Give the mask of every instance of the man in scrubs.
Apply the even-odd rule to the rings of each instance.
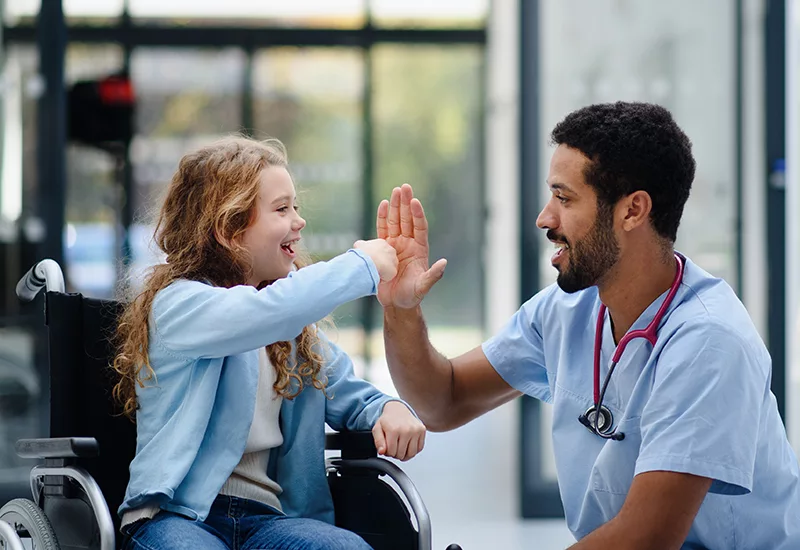
[[[499,333],[472,351],[448,360],[430,345],[419,302],[444,272],[444,259],[428,267],[427,221],[409,185],[398,189],[378,209],[378,234],[396,247],[400,261],[398,278],[381,285],[378,296],[384,307],[386,352],[391,375],[399,392],[432,431],[451,430],[525,393],[554,406],[553,438],[559,485],[568,526],[578,541],[574,549],[681,548],[798,550],[800,546],[800,472],[770,389],[771,359],[741,302],[729,286],[672,249],[696,169],[689,140],[666,109],[647,103],[620,103],[589,106],[569,114],[552,132],[553,152],[547,182],[551,195],[535,223],[556,246],[552,261],[558,281],[527,300]],[[628,343],[609,381],[602,403],[609,412],[608,440],[594,432],[594,417],[578,421],[597,401],[594,390],[594,353],[599,338],[599,385],[606,378],[616,346],[627,332],[648,327],[674,284],[677,291],[658,324],[655,344],[639,337]],[[685,260],[682,279],[678,278],[679,258]]]

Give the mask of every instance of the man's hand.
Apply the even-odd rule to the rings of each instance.
[[[406,405],[398,401],[390,401],[385,404],[382,414],[374,426],[372,431],[376,448],[379,454],[404,461],[411,459],[423,449],[426,431],[424,424],[413,415]]]
[[[378,300],[385,307],[408,309],[416,307],[431,288],[443,275],[447,260],[441,259],[429,268],[428,224],[420,200],[413,198],[413,191],[410,185],[405,184],[400,188],[393,188],[390,201],[385,200],[380,203],[377,214],[377,237],[385,240],[394,247],[397,253],[398,265],[397,275],[391,281],[381,282],[378,288]]]

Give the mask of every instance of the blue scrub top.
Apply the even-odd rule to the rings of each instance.
[[[613,412],[614,427],[625,434],[624,441],[605,441],[580,424],[577,417],[593,404],[593,359],[596,321],[600,305],[597,287],[566,295],[555,284],[541,291],[520,308],[500,333],[483,344],[483,351],[494,368],[513,388],[554,405],[553,442],[559,485],[569,529],[579,540],[618,515],[636,474],[658,470],[688,473],[713,479],[712,486],[696,517],[683,548],[736,549],[800,549],[800,466],[789,443],[770,387],[771,359],[745,308],[727,283],[710,275],[687,259],[682,283],[661,324],[655,347],[642,338],[631,340],[613,374],[603,403]],[[601,380],[606,376],[615,347],[607,313],[601,353]],[[645,310],[631,329],[644,329],[666,297],[666,292]]]

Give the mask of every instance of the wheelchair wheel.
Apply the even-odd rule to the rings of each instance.
[[[14,499],[5,504],[0,510],[0,521],[4,521],[12,526],[16,530],[20,537],[29,539],[33,550],[60,550],[60,546],[49,520],[41,509],[33,501],[26,499]],[[5,544],[0,544],[0,548],[5,548]]]

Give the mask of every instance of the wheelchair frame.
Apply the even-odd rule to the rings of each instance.
[[[100,486],[85,468],[71,464],[72,459],[98,456],[99,444],[94,438],[76,437],[59,437],[18,440],[16,447],[17,453],[24,458],[44,459],[45,464],[32,467],[30,475],[30,484],[34,503],[42,508],[48,478],[58,480],[55,485],[64,484],[64,478],[72,479],[81,488],[88,499],[96,521],[100,538],[99,550],[116,550],[116,536],[114,522]],[[370,432],[352,433],[329,433],[326,439],[326,450],[341,450],[341,457],[326,458],[326,469],[329,474],[364,469],[392,479],[405,499],[406,513],[416,519],[417,545],[418,550],[430,550],[432,542],[431,522],[427,509],[411,479],[395,464],[377,456]],[[65,294],[64,276],[59,265],[54,260],[46,259],[37,263],[21,278],[16,287],[17,296],[23,301],[32,301],[41,290]],[[20,550],[24,548],[20,539],[14,528],[4,521],[0,521],[0,541],[6,541],[9,550]],[[459,548],[456,544],[447,548]],[[397,491],[391,490],[398,497]]]

